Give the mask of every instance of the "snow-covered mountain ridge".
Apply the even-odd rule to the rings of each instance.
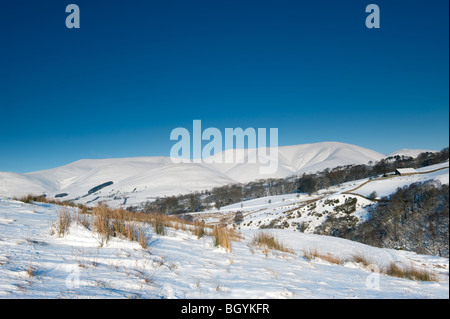
[[[348,144],[332,142],[279,147],[278,152],[279,163],[277,172],[272,175],[259,174],[260,163],[251,163],[247,160],[242,163],[226,163],[222,164],[214,163],[173,163],[169,157],[146,157],[103,159],[86,159],[77,161],[64,166],[46,170],[22,174],[0,172],[0,196],[22,196],[28,194],[45,194],[51,197],[59,196],[63,199],[76,200],[83,203],[94,202],[101,197],[112,205],[134,204],[141,203],[159,196],[174,195],[203,190],[232,183],[242,183],[269,177],[280,178],[295,174],[301,174],[305,172],[313,172],[342,165],[355,164],[365,164],[371,161],[380,160],[384,155],[361,147]],[[254,149],[246,152],[246,159],[258,150]],[[94,188],[109,182],[113,182],[102,189]],[[228,151],[214,156],[226,155]]]
[[[248,158],[253,157],[257,149],[246,150],[244,163],[173,163],[169,157],[148,157],[97,159],[84,159],[56,168],[22,174],[7,172],[0,172],[0,196],[21,196],[29,194],[45,194],[50,197],[55,197],[90,204],[102,200],[113,206],[138,204],[161,196],[183,194],[195,191],[200,191],[232,183],[244,183],[263,178],[281,178],[291,175],[316,172],[328,168],[352,164],[365,164],[378,161],[386,156],[380,153],[354,145],[336,142],[324,142],[320,143],[278,147],[278,169],[275,174],[267,175],[260,173],[261,163],[249,163]],[[214,156],[227,155],[228,150]]]

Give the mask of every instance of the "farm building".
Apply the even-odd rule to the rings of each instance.
[[[412,175],[417,173],[417,171],[413,168],[400,168],[395,170],[395,175],[402,175],[400,176],[408,175]]]

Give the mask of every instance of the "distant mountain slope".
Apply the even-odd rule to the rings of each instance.
[[[232,183],[242,183],[264,178],[281,178],[291,175],[318,171],[343,165],[356,164],[366,164],[370,161],[376,162],[386,156],[368,149],[353,145],[335,142],[325,142],[312,144],[278,147],[279,160],[277,172],[271,175],[261,174],[259,167],[267,164],[249,163],[248,159],[257,154],[257,149],[245,150],[243,163],[222,164],[216,163],[192,163],[174,164],[169,157],[148,157],[80,160],[67,165],[51,169],[23,174],[9,173],[0,172],[0,195],[7,196],[19,196],[31,193],[36,194],[46,194],[51,197],[58,195],[63,198],[88,203],[104,200],[113,206],[143,202],[159,196],[173,195],[203,190]],[[214,156],[227,156],[228,150]],[[98,191],[88,192],[93,189]]]
[[[407,156],[415,158],[416,157],[420,154],[426,152],[433,152],[431,153],[438,152],[433,150],[414,149],[400,149],[402,150],[398,150],[387,155],[387,157],[395,156],[397,155],[402,156]]]
[[[386,156],[377,152],[354,145],[336,142],[323,142],[319,143],[279,147],[279,167],[277,172],[270,176],[259,173],[260,164],[250,164],[248,159],[256,156],[257,150],[249,150],[245,156],[244,163],[226,164],[208,164],[208,167],[223,174],[236,181],[243,183],[252,181],[257,179],[270,177],[277,178],[282,178],[290,175],[308,173],[320,171],[327,168],[332,168],[343,165],[354,164],[366,164],[370,161],[378,161]],[[216,156],[225,156],[228,151],[224,151],[225,155],[220,154]]]

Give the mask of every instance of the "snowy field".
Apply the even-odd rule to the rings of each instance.
[[[294,252],[264,251],[251,245],[254,234],[262,230],[242,230],[243,240],[232,243],[232,252],[227,252],[222,248],[214,247],[212,237],[206,236],[199,239],[187,231],[169,229],[166,236],[156,235],[150,226],[145,226],[151,244],[145,249],[135,242],[130,242],[124,239],[112,238],[106,246],[101,247],[98,236],[83,226],[73,223],[68,234],[63,239],[51,234],[51,226],[62,207],[45,204],[27,204],[3,198],[0,202],[0,298],[221,298],[441,298],[449,298],[448,259],[423,255],[407,252],[376,248],[342,239],[282,230],[266,230]],[[370,271],[383,268],[391,262],[427,270],[436,275],[436,281],[424,282],[393,277]],[[341,264],[333,264],[320,259],[306,259],[304,253],[315,250],[323,254],[330,254],[342,260]],[[368,267],[350,260],[356,255],[364,256],[372,263]],[[299,199],[286,197],[284,201],[294,201]],[[283,199],[272,198],[272,203],[276,202]]]

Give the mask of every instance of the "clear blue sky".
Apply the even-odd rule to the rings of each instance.
[[[168,155],[174,142],[169,140],[170,131],[178,126],[190,128],[194,119],[201,119],[204,127],[217,127],[223,131],[226,127],[278,127],[280,145],[333,141],[356,144],[385,154],[401,148],[441,149],[449,145],[449,3],[445,0],[350,1],[248,0],[111,0],[29,1],[1,0],[0,5],[0,171],[26,172],[59,166],[83,158],[99,158]],[[367,29],[365,8],[368,3],[377,3],[381,11],[381,29]],[[65,6],[77,3],[81,11],[81,29],[67,29]]]

